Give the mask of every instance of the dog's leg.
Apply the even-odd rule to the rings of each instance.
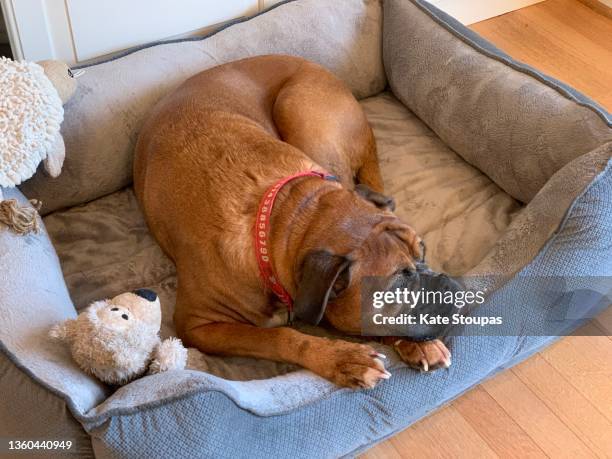
[[[362,108],[350,92],[341,82],[324,71],[309,64],[303,64],[309,72],[298,72],[288,79],[280,90],[274,103],[272,116],[280,138],[305,153],[315,162],[337,176],[345,187],[352,188],[355,184],[355,178],[361,168],[359,183],[369,186],[373,191],[382,192],[383,188],[376,157],[376,148],[372,132]]]
[[[367,146],[363,163],[359,167],[356,172],[356,178],[355,191],[365,199],[373,203],[379,208],[394,211],[395,209],[395,202],[393,198],[382,193],[384,188],[379,166],[373,134],[371,134]]]
[[[203,352],[212,354],[253,357],[297,364],[341,386],[353,388],[372,388],[382,379],[387,379],[391,376],[385,369],[379,355],[371,346],[339,340],[334,340],[303,334],[289,327],[269,328],[259,328],[251,325],[238,323],[214,323],[200,326],[187,331],[183,338],[186,345],[198,348]]]
[[[361,184],[365,185],[375,192],[380,193],[384,193],[384,186],[380,170],[376,146],[373,134],[369,129],[369,137],[367,143],[366,149],[363,155],[363,161],[356,170],[356,178],[357,184]]]
[[[413,368],[425,371],[434,370],[440,368],[448,368],[451,364],[451,354],[443,342],[437,339],[428,341],[420,341],[418,342],[399,337],[383,337],[382,340],[384,344],[392,346],[404,362]]]

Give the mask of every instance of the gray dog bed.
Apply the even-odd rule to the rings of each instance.
[[[252,19],[237,22],[206,38],[152,44],[85,68],[77,93],[67,105],[63,133],[68,154],[62,175],[53,181],[40,173],[18,190],[4,190],[7,197],[42,199],[46,231],[22,238],[0,227],[0,310],[2,317],[0,328],[0,418],[6,438],[72,439],[73,449],[55,454],[106,457],[332,457],[352,455],[393,434],[497,372],[521,360],[581,323],[610,290],[605,281],[612,273],[612,125],[609,113],[571,88],[512,59],[431,5],[419,0],[299,0],[283,3]],[[513,309],[513,333],[451,337],[447,342],[454,356],[451,369],[424,375],[407,368],[388,347],[384,349],[393,377],[371,390],[355,391],[339,388],[307,371],[292,366],[248,359],[210,357],[190,349],[189,369],[141,378],[115,391],[79,370],[64,347],[47,339],[50,326],[71,317],[90,302],[138,287],[151,287],[160,294],[164,309],[163,336],[173,335],[172,316],[176,281],[174,268],[148,233],[131,188],[132,152],[141,124],[154,103],[194,73],[242,57],[275,53],[298,55],[320,63],[344,80],[358,97],[374,129],[387,191],[397,199],[397,213],[425,237],[431,266],[457,276],[495,275],[482,311],[489,315]],[[574,318],[551,327],[547,320],[551,305],[529,279],[560,279],[564,295],[586,290],[600,294],[569,303]],[[311,329],[307,332],[330,334],[329,330]]]

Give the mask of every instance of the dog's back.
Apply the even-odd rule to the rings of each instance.
[[[176,261],[178,245],[187,239],[192,243],[202,244],[211,233],[208,229],[245,236],[258,200],[270,181],[295,172],[320,167],[338,175],[346,186],[352,188],[355,165],[363,162],[363,158],[356,157],[369,149],[375,153],[372,134],[359,106],[343,83],[319,66],[298,58],[286,56],[263,56],[235,62],[210,69],[191,78],[158,104],[142,129],[136,149],[134,168],[135,190],[151,229],[165,251]],[[172,236],[181,234],[181,242]],[[234,246],[237,253],[243,248]]]

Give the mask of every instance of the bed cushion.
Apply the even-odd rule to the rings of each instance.
[[[425,237],[431,265],[461,275],[480,261],[504,231],[521,206],[478,170],[468,164],[446,146],[417,118],[388,92],[361,102],[375,133],[383,175],[388,190],[398,202],[398,214],[414,225]],[[151,288],[160,295],[163,311],[162,334],[164,338],[175,334],[172,320],[175,301],[176,277],[175,268],[150,235],[131,187],[83,205],[51,214],[44,219],[61,261],[65,279],[78,310],[97,299],[112,297],[122,292],[141,287]],[[189,349],[189,367],[227,379],[242,380],[270,378],[296,369],[290,365],[245,358],[222,358],[203,355],[195,349]]]
[[[397,214],[405,221],[412,225],[424,239],[427,247],[427,261],[434,269],[454,275],[464,275],[480,262],[503,234],[515,216],[524,206],[506,193],[481,171],[467,163],[451,149],[430,129],[390,93],[384,93],[379,96],[363,100],[362,105],[375,134],[386,192],[395,198]]]
[[[125,457],[136,450],[144,457],[159,454],[170,457],[213,456],[234,457],[239,456],[268,457],[272,454],[282,457],[336,457],[353,454],[395,433],[486,378],[523,359],[584,321],[581,315],[578,320],[558,321],[552,327],[546,321],[551,306],[549,298],[537,295],[525,287],[524,279],[572,275],[574,279],[612,278],[611,236],[608,230],[612,224],[612,165],[610,161],[588,187],[579,194],[558,230],[540,254],[484,306],[483,313],[494,314],[507,312],[509,298],[516,323],[515,333],[501,336],[466,336],[450,337],[447,342],[454,356],[450,369],[429,374],[419,373],[405,367],[390,349],[384,349],[393,377],[370,391],[354,391],[338,388],[304,370],[294,371],[273,378],[244,381],[232,381],[207,373],[191,370],[145,377],[119,389],[105,401],[78,419],[94,438],[93,444],[96,454]],[[115,274],[139,281],[147,271],[143,265],[159,258],[144,240],[142,230],[131,220],[119,220],[127,228],[121,229],[119,224],[110,224],[104,230],[115,237],[102,236],[104,241],[111,242],[120,235],[131,240],[148,261],[144,262],[131,251],[125,265]],[[51,232],[62,216],[61,233],[73,224],[84,229],[83,220],[69,214],[79,212],[88,213],[94,208],[117,209],[116,205],[128,207],[133,198],[129,189],[85,206],[45,218]],[[158,263],[153,263],[153,271],[164,277],[168,272]],[[245,362],[229,361],[224,364],[249,369]],[[223,374],[224,368],[210,366],[211,373]],[[589,305],[580,302],[581,313],[586,313]],[[163,426],[163,431],[172,441],[159,434],[158,426]]]
[[[64,207],[83,203],[116,191],[131,183],[133,149],[141,123],[157,101],[191,76],[206,69],[227,62],[260,54],[289,54],[303,57],[323,65],[345,81],[358,98],[370,96],[382,91],[386,83],[382,60],[381,32],[382,10],[378,0],[299,0],[275,5],[270,11],[247,20],[239,20],[211,35],[184,40],[176,40],[140,47],[98,64],[83,66],[84,74],[79,77],[77,91],[66,105],[62,131],[66,147],[66,158],[61,176],[53,180],[40,172],[20,188],[26,196],[43,200],[43,215]]]
[[[552,175],[574,159],[612,140],[612,119],[606,111],[574,90],[526,65],[517,62],[428,3],[420,0],[384,0],[384,41],[383,48],[385,68],[393,93],[422,120],[452,149],[491,178],[498,186],[516,199],[526,204],[537,194]]]
[[[428,249],[428,261],[433,267],[460,275],[478,263],[500,236],[521,206],[478,170],[463,161],[417,118],[388,92],[375,97],[364,99],[362,105],[374,130],[387,191],[397,199],[398,214],[412,224],[424,235]],[[76,306],[80,309],[93,301],[138,287],[152,288],[161,296],[163,311],[162,337],[174,336],[172,318],[175,300],[176,279],[174,266],[150,236],[131,188],[126,189],[84,205],[50,215],[44,219],[61,259],[65,278]],[[221,358],[204,355],[192,348],[189,353],[189,367],[233,380],[263,379],[296,370],[291,365],[245,358]]]

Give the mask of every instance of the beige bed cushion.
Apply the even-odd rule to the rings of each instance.
[[[610,151],[595,151],[579,159],[580,164],[561,169],[528,206],[522,206],[499,188],[486,176],[468,164],[447,147],[419,120],[390,94],[384,93],[361,101],[375,132],[383,174],[388,192],[396,197],[398,213],[424,236],[428,249],[428,260],[433,267],[455,275],[473,272],[475,267],[493,268],[496,273],[504,272],[504,266],[516,270],[529,262],[557,226],[571,200],[578,192],[570,177],[578,171],[591,178]],[[48,215],[44,220],[59,256],[67,285],[76,307],[81,308],[93,301],[139,287],[152,288],[160,295],[163,312],[162,335],[166,337],[175,335],[172,319],[175,302],[176,277],[174,266],[161,250],[149,233],[130,187],[83,205]],[[295,367],[287,364],[236,357],[223,358],[205,355],[194,349],[189,350],[189,368],[204,371],[231,380],[263,379],[293,371]],[[332,333],[318,328],[306,328],[309,333]]]
[[[427,247],[427,260],[433,268],[454,275],[464,274],[479,263],[504,232],[514,216],[523,207],[477,169],[469,164],[445,145],[426,125],[389,93],[384,93],[380,96],[364,99],[362,103],[375,134],[386,191],[396,199],[396,213],[415,228],[424,239]]]
[[[397,205],[396,212],[424,237],[427,247],[427,259],[433,268],[454,275],[465,275],[475,281],[477,276],[496,274],[488,281],[502,283],[532,261],[558,228],[575,198],[588,186],[605,167],[612,155],[612,142],[608,142],[571,161],[556,172],[526,206],[515,200],[486,175],[468,163],[442,142],[440,138],[389,92],[361,101],[376,136],[380,162],[387,193],[395,197]]]
[[[133,150],[140,126],[156,102],[192,75],[220,64],[247,57],[265,54],[287,54],[300,56],[323,65],[344,81],[358,98],[372,96],[384,89],[386,80],[382,62],[382,12],[379,0],[298,0],[278,6],[268,12],[247,21],[233,25],[204,40],[171,43],[145,48],[115,60],[89,67],[79,79],[77,92],[65,106],[65,118],[62,129],[66,146],[66,158],[62,175],[52,180],[40,171],[20,188],[26,196],[43,200],[42,214],[47,214],[57,209],[83,203],[119,190],[131,183]]]

